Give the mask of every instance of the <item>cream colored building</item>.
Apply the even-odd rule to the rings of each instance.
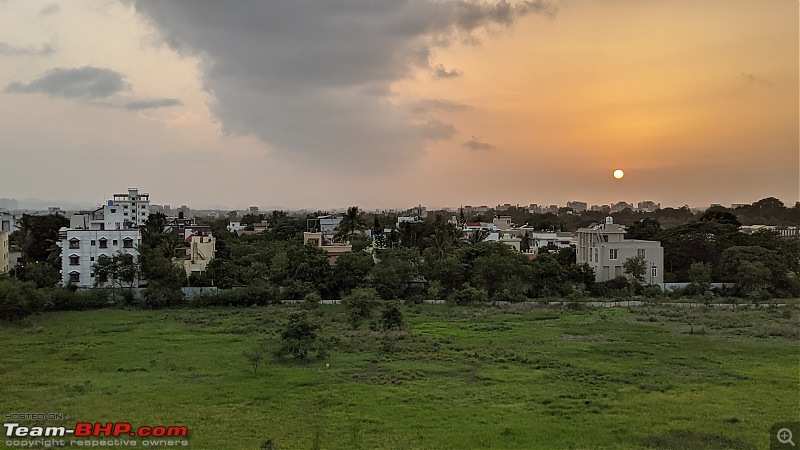
[[[9,233],[4,231],[0,231],[0,274],[4,274],[8,273],[10,269],[9,248]]]
[[[339,256],[352,251],[352,244],[337,243],[333,243],[327,240],[322,232],[304,232],[303,240],[304,244],[320,248],[328,253],[330,264],[335,264]]]
[[[190,245],[186,248],[186,256],[182,261],[184,269],[187,275],[198,274],[206,271],[209,262],[214,258],[216,249],[216,239],[209,233],[191,234],[186,238],[186,242]]]
[[[606,281],[621,276],[627,276],[623,266],[626,260],[633,257],[642,257],[645,261],[645,273],[642,281],[648,284],[663,284],[663,249],[658,241],[636,240],[625,239],[625,227],[613,223],[613,218],[607,217],[605,223],[586,228],[580,228],[578,232],[576,254],[577,264],[586,263],[595,270],[596,281]]]

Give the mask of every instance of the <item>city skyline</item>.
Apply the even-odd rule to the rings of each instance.
[[[80,200],[93,204],[132,185],[153,194],[153,204],[190,205],[199,209],[254,206],[322,210],[358,205],[367,210],[427,204],[433,209],[445,206],[585,202],[592,204],[649,200],[670,206],[749,203],[774,195],[790,207],[800,198],[800,116],[798,112],[798,6],[797,2],[719,1],[696,2],[542,1],[427,1],[374,3],[359,0],[258,3],[125,1],[69,2],[7,0],[0,3],[0,158],[3,162],[0,197]],[[625,170],[623,179],[612,177],[615,169]]]

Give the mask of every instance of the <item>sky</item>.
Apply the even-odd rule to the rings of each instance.
[[[0,0],[0,197],[81,201],[95,204],[132,186],[151,194],[151,203],[198,208],[327,209],[357,205],[365,209],[509,204],[563,204],[572,200],[598,204],[652,200],[667,206],[750,203],[772,195],[791,205],[800,198],[800,9],[796,0],[639,0],[485,0],[228,0],[75,0],[68,2]],[[620,181],[611,176],[616,168],[626,173]]]

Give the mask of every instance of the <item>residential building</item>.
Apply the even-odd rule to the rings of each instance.
[[[587,210],[588,206],[586,202],[574,201],[571,201],[567,202],[566,207],[571,208],[574,212],[579,213],[583,212]]]
[[[518,237],[513,236],[507,232],[491,232],[482,242],[499,242],[509,246],[516,251],[519,252],[521,251],[521,245],[522,239]]]
[[[620,212],[626,209],[633,209],[633,205],[629,203],[622,201],[621,201],[617,203],[613,203],[610,208],[611,212]]]
[[[12,213],[0,210],[0,232],[4,231],[11,233],[19,229],[19,223],[20,219],[16,215]]]
[[[193,274],[199,274],[206,271],[209,263],[215,256],[216,246],[216,240],[208,227],[197,227],[199,228],[190,230],[190,234],[185,238],[185,242],[189,245],[185,249],[186,253],[185,257],[181,260],[183,267],[188,277]]]
[[[614,224],[612,217],[607,217],[604,224],[597,224],[578,230],[576,257],[578,264],[586,263],[595,270],[596,281],[606,281],[617,277],[626,275],[623,265],[628,258],[641,257],[645,260],[645,266],[644,282],[650,284],[663,284],[663,249],[658,241],[635,240],[625,239],[625,228],[620,225]]]
[[[0,274],[5,274],[9,272],[10,268],[10,255],[9,232],[5,231],[0,231]]]
[[[232,233],[237,233],[245,229],[245,226],[242,225],[240,221],[230,221],[227,227],[226,227],[229,232]]]
[[[549,246],[554,246],[558,248],[569,248],[571,245],[572,233],[568,232],[545,232],[528,230],[526,234],[528,241],[529,252],[538,253],[539,249],[548,247]]]
[[[78,213],[71,216],[69,228],[63,226],[59,231],[59,244],[62,256],[62,268],[61,273],[62,285],[71,284],[80,287],[94,287],[94,265],[100,256],[112,257],[119,254],[129,254],[138,259],[138,246],[141,242],[141,235],[138,227],[145,223],[149,215],[149,194],[140,194],[136,188],[129,188],[127,194],[114,194],[112,200],[107,201],[106,205],[93,211]]]
[[[500,216],[493,219],[493,224],[495,229],[502,231],[506,231],[511,229],[511,216]]]
[[[660,203],[656,203],[648,200],[649,201],[642,201],[638,202],[637,209],[639,211],[648,213],[653,212],[660,209],[661,207]]]
[[[334,243],[326,238],[322,232],[304,232],[303,239],[304,244],[313,246],[321,249],[328,253],[329,257],[329,261],[331,265],[335,264],[339,256],[352,251],[352,244]]]

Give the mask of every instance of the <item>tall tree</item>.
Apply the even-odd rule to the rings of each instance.
[[[350,206],[342,219],[342,220],[337,227],[334,239],[340,242],[351,240],[354,235],[359,231],[367,229],[367,227],[363,219],[363,213],[359,210],[358,206]]]

